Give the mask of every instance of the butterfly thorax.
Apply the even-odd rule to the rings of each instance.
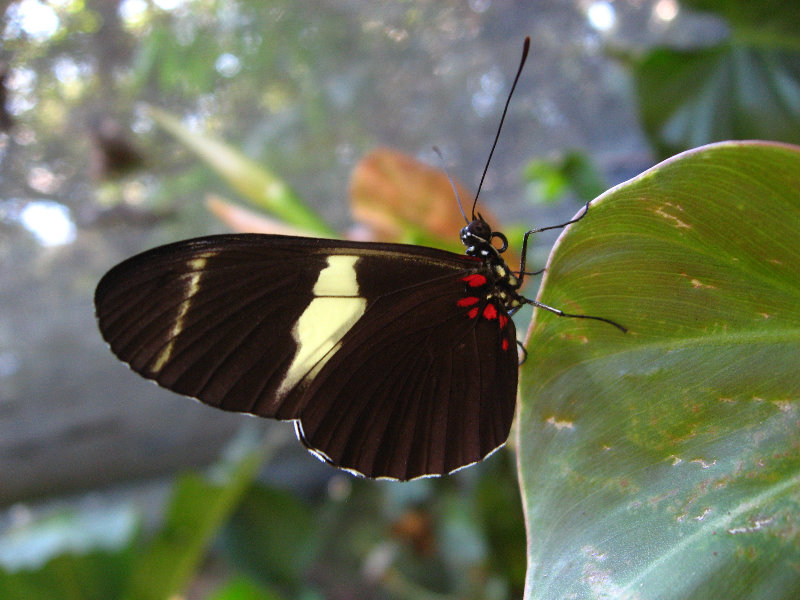
[[[460,237],[466,248],[466,255],[482,260],[483,266],[480,274],[486,278],[485,286],[481,286],[485,291],[487,300],[493,301],[501,306],[508,313],[513,314],[525,301],[518,291],[522,284],[519,278],[508,266],[502,256],[508,245],[505,235],[500,232],[492,231],[491,227],[480,216],[461,230]],[[503,244],[499,248],[494,246],[491,241],[496,238]]]

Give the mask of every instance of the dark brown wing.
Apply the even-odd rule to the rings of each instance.
[[[96,290],[95,303],[100,330],[114,353],[135,371],[169,389],[226,410],[250,412],[257,406],[264,416],[274,416],[281,400],[275,395],[295,348],[289,325],[298,319],[305,307],[294,292],[311,289],[326,257],[312,246],[276,243],[260,236],[213,236],[164,246],[133,257],[117,266],[104,276]]]
[[[458,302],[466,294],[462,276],[482,267],[480,261],[448,252],[416,246],[363,243],[282,236],[228,235],[194,239],[161,247],[130,258],[107,273],[96,289],[95,301],[100,330],[114,353],[135,371],[169,389],[223,409],[276,418],[301,420],[304,443],[336,465],[369,475],[405,478],[444,473],[478,460],[505,441],[513,415],[518,370],[512,323],[500,328],[497,319],[471,318]]]
[[[303,441],[332,464],[372,477],[387,477],[405,480],[422,476],[444,474],[480,460],[507,440],[514,413],[519,362],[515,342],[515,332],[511,321],[501,330],[496,320],[472,319],[456,303],[463,294],[463,285],[458,277],[425,284],[424,290],[406,289],[388,294],[376,301],[348,334],[326,365],[298,390],[307,400],[299,418]]]

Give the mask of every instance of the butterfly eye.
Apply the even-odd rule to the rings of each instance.
[[[481,219],[475,219],[469,223],[466,227],[462,228],[461,233],[462,242],[467,245],[485,244],[491,240],[493,233],[490,226],[486,222]]]

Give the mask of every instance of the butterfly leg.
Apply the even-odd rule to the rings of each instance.
[[[589,319],[605,322],[615,327],[624,333],[628,331],[625,327],[612,320],[602,317],[571,313],[567,313],[561,310],[542,303],[535,300],[525,299],[526,303],[533,305],[533,306],[541,308],[562,317],[574,318]]]
[[[545,231],[555,229],[561,229],[582,219],[588,212],[591,200],[585,204],[583,212],[574,218],[566,222],[556,225],[533,229],[528,231],[524,234],[521,252],[521,258],[519,274],[521,283],[525,275],[529,275],[525,270],[528,240],[531,235]],[[544,270],[532,273],[537,274]]]

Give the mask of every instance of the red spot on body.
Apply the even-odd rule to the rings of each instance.
[[[468,314],[469,318],[473,319],[477,317],[479,312],[479,310],[476,306],[475,308],[470,309],[467,314]]]
[[[477,303],[480,300],[476,297],[463,297],[456,302],[459,307],[464,307],[471,306]]]
[[[499,314],[499,325],[501,329],[505,328],[508,322],[509,318],[504,314]]]
[[[483,314],[485,318],[490,320],[498,318],[498,312],[496,308],[493,304],[489,303],[484,307]]]
[[[503,351],[507,351],[509,347],[509,343],[507,339],[503,339],[501,344],[502,348]]]
[[[479,287],[484,285],[488,282],[485,276],[476,273],[464,277],[462,280],[466,282],[470,287]]]

